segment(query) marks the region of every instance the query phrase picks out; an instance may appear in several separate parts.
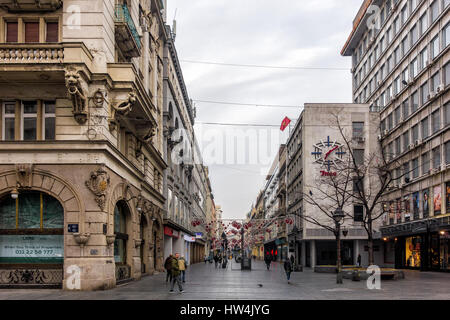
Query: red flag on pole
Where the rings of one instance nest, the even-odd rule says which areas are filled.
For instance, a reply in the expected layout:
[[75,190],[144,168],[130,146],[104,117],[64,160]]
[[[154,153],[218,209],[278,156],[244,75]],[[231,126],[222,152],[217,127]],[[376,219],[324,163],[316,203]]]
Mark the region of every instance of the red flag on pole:
[[288,127],[291,121],[288,117],[285,117],[281,125],[281,126],[280,130],[283,131]]

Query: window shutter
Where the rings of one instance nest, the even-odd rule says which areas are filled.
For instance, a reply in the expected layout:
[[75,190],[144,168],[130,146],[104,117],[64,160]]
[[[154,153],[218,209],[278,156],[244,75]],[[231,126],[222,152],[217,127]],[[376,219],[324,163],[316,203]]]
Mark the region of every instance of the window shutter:
[[18,42],[18,23],[16,22],[7,22],[7,37],[6,42]]
[[57,22],[48,22],[47,25],[47,31],[46,38],[46,42],[59,42],[58,35],[58,31],[59,27]]
[[39,23],[37,22],[34,22],[30,23],[25,23],[25,42],[29,43],[30,42],[39,42]]

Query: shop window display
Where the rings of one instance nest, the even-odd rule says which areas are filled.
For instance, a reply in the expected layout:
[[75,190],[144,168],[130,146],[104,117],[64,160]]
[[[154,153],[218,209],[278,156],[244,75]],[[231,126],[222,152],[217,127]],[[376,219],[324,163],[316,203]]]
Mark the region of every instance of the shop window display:
[[41,263],[50,264],[62,264],[64,253],[63,227],[64,223],[64,211],[58,200],[43,193],[37,192],[21,192],[16,200],[6,197],[0,200],[0,263],[5,264],[37,264]]
[[419,237],[408,237],[410,238],[406,238],[406,266],[412,268],[418,268],[420,267],[421,259],[420,250],[421,252],[421,238]]

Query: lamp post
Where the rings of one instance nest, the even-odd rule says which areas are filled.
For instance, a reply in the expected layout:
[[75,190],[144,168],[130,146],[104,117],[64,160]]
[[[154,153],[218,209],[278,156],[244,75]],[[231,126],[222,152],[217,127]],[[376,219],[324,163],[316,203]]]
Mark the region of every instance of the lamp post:
[[297,247],[296,236],[299,230],[298,229],[296,225],[297,224],[295,224],[292,230],[292,231],[294,234],[294,250],[295,264],[295,268],[298,263],[298,261],[297,252],[298,252]]
[[333,212],[333,218],[335,222],[336,228],[337,251],[337,284],[342,284],[343,282],[341,272],[341,243],[340,236],[341,226],[341,222],[345,216],[343,211],[340,207]]

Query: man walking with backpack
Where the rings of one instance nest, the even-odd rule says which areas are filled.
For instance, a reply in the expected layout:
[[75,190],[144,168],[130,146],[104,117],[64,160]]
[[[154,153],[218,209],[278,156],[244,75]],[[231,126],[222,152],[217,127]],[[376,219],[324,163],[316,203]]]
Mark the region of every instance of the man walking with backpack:
[[171,271],[172,275],[171,286],[170,293],[174,293],[174,286],[176,282],[178,286],[180,293],[183,293],[184,291],[182,286],[180,277],[181,271],[180,272],[179,262],[180,254],[178,253],[176,253],[175,257],[172,258],[172,267]]

